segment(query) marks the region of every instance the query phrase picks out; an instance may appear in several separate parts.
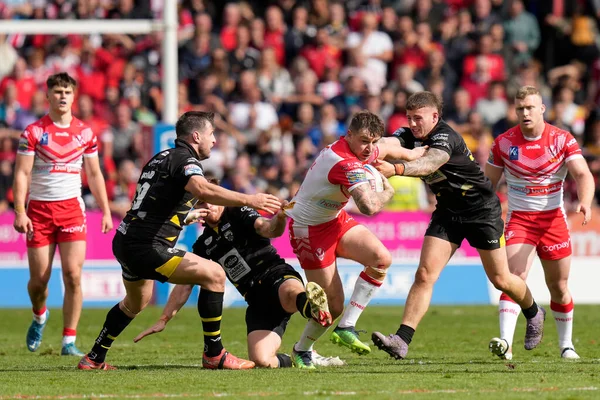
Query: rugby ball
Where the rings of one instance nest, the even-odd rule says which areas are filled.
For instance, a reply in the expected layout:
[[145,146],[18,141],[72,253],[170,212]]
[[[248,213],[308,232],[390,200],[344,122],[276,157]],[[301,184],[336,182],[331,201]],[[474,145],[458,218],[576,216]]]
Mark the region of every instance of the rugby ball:
[[375,167],[369,164],[364,165],[367,178],[370,184],[373,191],[377,192],[381,192],[384,190],[383,181],[383,177]]

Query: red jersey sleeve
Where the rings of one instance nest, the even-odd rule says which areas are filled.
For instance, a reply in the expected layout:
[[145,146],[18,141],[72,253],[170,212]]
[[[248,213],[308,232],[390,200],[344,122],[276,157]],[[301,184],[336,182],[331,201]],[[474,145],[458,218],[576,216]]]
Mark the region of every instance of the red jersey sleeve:
[[[33,130],[32,127],[27,127],[22,133],[20,137],[17,152],[18,154],[27,155],[35,155],[35,149],[38,142],[38,139]],[[47,140],[47,133],[43,133],[46,135],[46,142]]]
[[500,147],[498,144],[498,138],[496,138],[493,143],[491,148],[490,151],[488,159],[488,163],[494,166],[502,168],[504,167],[504,163],[500,149]]
[[353,160],[345,160],[339,162],[333,166],[328,175],[329,182],[335,185],[340,185],[345,188],[350,192],[363,183],[368,183],[366,172],[361,162]]
[[571,133],[565,131],[565,143],[563,149],[563,151],[565,162],[567,162],[577,158],[581,158],[583,157],[581,148],[580,148],[578,143]]
[[89,128],[87,128],[81,133],[85,140],[85,144],[84,157],[93,157],[98,155],[98,142],[96,134]]

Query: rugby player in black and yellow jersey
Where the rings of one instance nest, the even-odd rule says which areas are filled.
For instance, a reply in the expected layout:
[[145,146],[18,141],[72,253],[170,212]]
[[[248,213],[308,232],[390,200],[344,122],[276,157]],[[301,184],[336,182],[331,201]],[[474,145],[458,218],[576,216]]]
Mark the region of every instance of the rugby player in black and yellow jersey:
[[[193,246],[194,253],[201,257],[213,260],[221,265],[230,280],[249,305],[246,311],[247,337],[249,358],[259,367],[273,368],[293,366],[289,355],[277,352],[281,345],[282,338],[292,313],[299,312],[304,318],[313,319],[323,326],[331,326],[332,320],[327,303],[327,296],[321,287],[312,281],[308,283],[305,290],[302,279],[298,272],[281,258],[270,242],[270,238],[280,237],[285,229],[286,217],[281,209],[275,217],[268,219],[263,217],[251,207],[228,207],[218,206],[207,203],[197,204],[199,209],[191,213],[188,219],[204,222],[204,230]],[[172,291],[159,321],[136,337],[135,343],[148,335],[162,331],[168,322],[187,301],[192,291],[193,285],[177,285]],[[341,360],[315,355],[317,365],[341,365]]]
[[407,298],[401,326],[396,333],[386,336],[378,332],[371,334],[375,345],[397,359],[405,358],[416,327],[428,309],[434,285],[440,274],[464,239],[477,249],[487,276],[497,289],[507,294],[519,304],[528,322],[525,338],[526,348],[535,348],[542,340],[545,311],[536,304],[526,283],[520,278],[510,273],[504,245],[503,226],[500,203],[489,179],[485,176],[460,135],[442,120],[442,102],[434,93],[424,91],[413,94],[407,101],[407,117],[410,127],[397,130],[392,137],[385,138],[379,143],[380,147],[386,146],[386,142],[400,141],[401,145],[410,149],[421,146],[428,146],[428,150],[423,157],[413,161],[393,164],[381,160],[377,167],[384,176],[401,175],[421,178],[436,195],[437,205],[425,234],[419,265]]
[[198,303],[198,309],[202,322],[205,344],[202,365],[206,368],[245,369],[255,367],[253,362],[237,358],[225,350],[221,342],[220,328],[225,280],[225,272],[217,263],[174,247],[182,228],[182,224],[194,204],[193,198],[202,198],[214,204],[230,206],[248,206],[275,214],[282,206],[275,196],[264,194],[248,195],[230,191],[208,182],[204,176],[200,160],[208,158],[215,143],[214,130],[214,113],[193,111],[183,114],[176,123],[176,136],[175,147],[156,154],[143,168],[131,208],[119,226],[113,241],[113,253],[121,265],[126,297],[108,312],[105,323],[91,351],[81,359],[78,369],[115,369],[105,362],[106,353],[115,339],[145,307],[151,299],[155,280],[180,284],[196,284],[201,287]]

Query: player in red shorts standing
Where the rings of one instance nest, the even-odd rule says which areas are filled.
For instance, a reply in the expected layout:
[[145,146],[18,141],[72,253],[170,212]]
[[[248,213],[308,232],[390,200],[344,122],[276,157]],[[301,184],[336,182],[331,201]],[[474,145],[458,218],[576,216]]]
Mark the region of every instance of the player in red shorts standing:
[[[49,103],[49,113],[38,121],[28,126],[21,136],[17,154],[14,178],[15,230],[28,235],[26,239],[30,274],[28,289],[33,308],[33,320],[26,336],[27,348],[34,353],[39,347],[49,314],[46,303],[52,264],[57,244],[60,251],[64,287],[62,355],[83,356],[75,344],[77,325],[80,317],[82,305],[81,273],[86,251],[86,233],[87,229],[84,206],[81,196],[81,170],[84,165],[90,188],[103,214],[101,230],[105,234],[113,228],[104,180],[99,163],[97,149],[97,138],[90,128],[72,115],[71,108],[74,100],[75,80],[66,73],[59,73],[49,77],[47,81],[47,96]],[[29,188],[29,205],[25,206]]]
[[[343,210],[349,198],[353,198],[358,208],[363,214],[370,215],[377,213],[394,194],[394,190],[383,177],[384,191],[375,192],[369,183],[364,166],[379,158],[416,159],[424,153],[425,149],[408,150],[401,147],[398,140],[382,138],[385,126],[378,116],[367,111],[360,111],[352,118],[347,135],[323,150],[310,168],[299,190],[285,212],[291,219],[289,223],[290,241],[309,282],[317,282],[327,293],[331,313],[334,319],[341,315],[344,308],[344,296],[342,283],[337,270],[336,257],[342,257],[358,262],[366,267],[358,278],[349,303],[331,337],[333,342],[347,347],[360,354],[370,354],[370,347],[359,340],[355,325],[360,315],[383,282],[388,268],[392,261],[390,253],[377,237],[365,227],[359,224]],[[312,346],[328,329],[309,319],[300,339],[294,346],[292,360],[298,368],[315,369],[312,359]],[[385,143],[380,149],[378,143]]]
[[[568,288],[568,280],[572,253],[570,236],[563,204],[563,183],[568,171],[576,181],[579,201],[577,211],[583,213],[583,225],[591,219],[591,207],[594,196],[594,180],[575,138],[568,132],[555,127],[545,122],[543,116],[545,109],[540,93],[534,86],[523,86],[516,94],[515,103],[519,124],[496,138],[484,171],[495,187],[504,172],[508,186],[508,212],[505,237],[509,266],[512,273],[526,280],[536,251],[541,261],[551,298],[550,306],[557,325],[560,351],[563,358],[575,359],[579,357],[575,351],[572,340],[573,300]],[[490,351],[503,359],[512,359],[512,342],[520,309],[508,295],[502,293],[499,305],[500,337],[490,341]]]

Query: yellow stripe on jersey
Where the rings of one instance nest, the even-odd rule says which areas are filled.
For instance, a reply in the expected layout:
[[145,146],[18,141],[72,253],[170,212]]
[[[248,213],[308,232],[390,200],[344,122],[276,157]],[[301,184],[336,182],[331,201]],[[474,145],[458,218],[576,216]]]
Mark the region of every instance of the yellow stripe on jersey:
[[500,242],[500,248],[505,247],[506,243],[505,237],[504,234],[500,237],[499,244]]
[[182,257],[178,256],[174,256],[165,263],[156,269],[155,271],[168,278],[171,276],[180,263],[182,259]]
[[111,340],[115,340],[116,338],[116,337],[109,334],[107,334],[107,338]]
[[291,275],[284,275],[284,280],[291,279],[295,279],[299,281],[301,281],[297,276]]
[[222,316],[217,316],[219,317],[202,318],[201,319],[202,322],[214,322],[222,320]]
[[204,331],[203,334],[206,336],[216,336],[220,335],[220,330],[219,330],[215,332],[208,332]]
[[181,223],[177,214],[175,214],[170,220],[171,222],[180,227],[181,225]]
[[177,237],[177,236],[172,236],[174,237],[166,237],[164,238],[169,241],[173,241],[178,238]]

